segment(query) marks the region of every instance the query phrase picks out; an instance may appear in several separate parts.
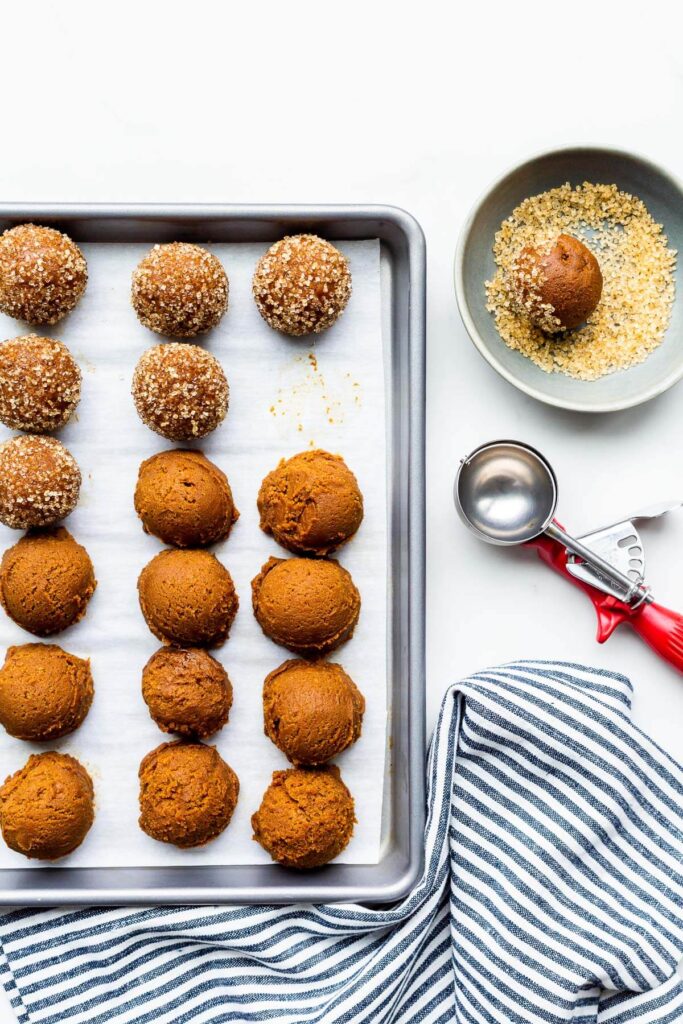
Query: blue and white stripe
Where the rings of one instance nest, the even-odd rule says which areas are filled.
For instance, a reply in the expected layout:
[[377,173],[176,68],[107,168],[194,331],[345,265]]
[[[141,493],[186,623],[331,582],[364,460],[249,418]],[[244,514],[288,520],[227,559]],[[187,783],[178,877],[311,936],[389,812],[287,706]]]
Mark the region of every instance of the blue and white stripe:
[[683,981],[675,971],[683,952],[683,770],[630,722],[631,685],[623,676],[562,663],[521,662],[477,674],[451,689],[444,700],[430,751],[425,872],[408,899],[392,909],[342,906],[22,910],[0,917],[3,982],[19,1020],[27,1024],[269,1022],[280,1024],[410,1024],[567,1024],[664,1024],[683,1021]]

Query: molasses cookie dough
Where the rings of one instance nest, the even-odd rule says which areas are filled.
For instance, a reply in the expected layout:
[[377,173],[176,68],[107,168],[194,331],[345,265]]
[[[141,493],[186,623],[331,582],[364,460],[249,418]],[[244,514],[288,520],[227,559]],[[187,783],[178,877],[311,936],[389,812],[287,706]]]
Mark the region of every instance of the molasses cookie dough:
[[202,739],[212,735],[227,723],[232,702],[233,693],[231,683],[223,666],[206,651],[199,648],[185,648],[163,647],[152,656],[143,669],[142,682],[142,695],[152,718],[163,732]]
[[324,331],[332,325],[344,311],[351,294],[351,276],[347,260],[340,251],[328,242],[310,233],[287,237],[271,246],[257,264],[252,286],[255,302],[262,317],[274,329],[292,336],[301,336]]
[[218,427],[227,413],[229,392],[227,378],[216,357],[194,344],[167,343],[152,347],[142,354],[135,368],[132,385],[132,395],[140,419],[153,431],[170,440],[185,441],[206,436]]
[[513,285],[516,290],[520,312],[545,332],[554,333],[578,327],[594,312],[600,300],[603,282],[599,264],[593,253],[580,241],[566,234],[561,234],[544,248],[527,246],[522,250],[513,267]]
[[54,229],[25,223],[8,230],[0,237],[0,311],[11,317],[34,325],[55,324],[74,308],[84,292],[87,282],[87,264],[80,249],[68,236]]
[[131,299],[133,306],[141,323],[155,333],[175,337],[193,337],[206,332],[218,324],[228,306],[228,278],[219,259],[207,250],[195,244],[177,242],[154,246],[140,263],[133,274]]
[[355,477],[341,457],[322,450],[309,450],[283,461],[263,479],[257,500],[261,529],[271,534],[278,543],[296,554],[309,555],[327,555],[351,538],[357,532],[363,517],[363,499]]
[[167,549],[155,556],[143,569],[138,580],[138,591],[141,610],[151,632],[163,643],[193,646],[219,646],[226,640],[238,608],[238,599],[229,571],[210,553],[203,550],[185,550]]
[[77,505],[81,486],[81,472],[71,453],[56,438],[22,434],[0,444],[0,522],[14,529],[50,526],[67,517]]
[[5,843],[13,850],[29,858],[53,860],[69,855],[82,843],[94,821],[94,793],[91,777],[79,761],[67,754],[51,751],[30,756],[25,766],[7,779],[0,790],[0,828]]
[[238,516],[227,477],[219,468],[199,451],[172,449],[155,455],[141,463],[134,499],[135,508],[146,532],[157,537],[167,544],[182,548],[208,546],[226,538]]
[[93,682],[89,662],[65,651],[57,645],[32,643],[8,648],[4,666],[0,670],[0,723],[10,735],[22,740],[43,741],[55,739],[71,733],[80,726],[89,711],[93,697]]
[[79,402],[81,393],[81,372],[67,347],[58,340],[32,335],[6,340],[0,344],[0,421],[12,429],[41,434],[58,431],[70,420]]
[[140,826],[151,838],[183,848],[202,846],[214,839],[223,832],[230,822],[239,794],[239,782],[235,773],[220,756],[215,747],[202,744],[177,741],[160,745],[143,759],[139,768],[140,791]]
[[[486,284],[487,304],[504,344],[526,356],[545,372],[561,372],[578,379],[589,381],[642,362],[660,344],[669,325],[675,290],[676,251],[668,247],[668,239],[640,199],[618,189],[616,185],[586,183],[573,189],[570,183],[524,200],[502,224],[495,237],[493,251],[497,273]],[[561,235],[570,236],[591,251],[598,262],[603,281],[600,302],[583,325],[550,335],[525,314],[523,294],[520,305],[519,256],[526,247],[547,254]]]
[[360,613],[360,596],[350,574],[334,560],[313,560],[301,558],[281,559],[270,557],[252,583],[252,599],[254,614],[264,633],[275,642],[305,657],[314,658],[335,649],[352,636]]
[[5,552],[0,563],[0,601],[5,611],[19,626],[39,637],[45,637],[58,633],[77,622],[85,615],[87,605],[97,586],[92,563],[84,547],[77,543],[65,528],[31,531]]
[[312,663],[299,660],[288,660],[266,676],[263,692],[264,726],[266,734],[294,765],[320,765],[335,757],[354,743],[360,736],[365,703],[363,696],[341,665],[322,661]]
[[329,766],[324,768],[310,769],[295,768],[273,773],[272,781],[264,795],[259,809],[252,817],[253,838],[267,851],[274,860],[288,867],[304,869],[322,866],[335,858],[345,849],[352,835],[355,821],[353,798],[342,781],[337,766]]

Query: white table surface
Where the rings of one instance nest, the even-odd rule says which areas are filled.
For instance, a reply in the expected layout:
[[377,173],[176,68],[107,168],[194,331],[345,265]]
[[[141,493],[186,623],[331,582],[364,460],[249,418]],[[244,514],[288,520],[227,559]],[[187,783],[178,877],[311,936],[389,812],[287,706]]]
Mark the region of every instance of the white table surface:
[[[452,288],[452,260],[459,227],[475,198],[501,171],[536,151],[574,143],[609,144],[637,150],[682,176],[680,35],[672,23],[676,5],[663,2],[605,4],[577,0],[570,6],[537,2],[449,5],[431,0],[412,5],[348,0],[344,5],[307,2],[148,4],[126,0],[107,6],[79,1],[68,4],[15,4],[3,10],[1,200],[380,202],[404,206],[421,221],[428,243],[428,563],[427,688],[430,725],[447,684],[473,669],[523,656],[583,660],[628,673],[636,683],[635,716],[672,754],[681,754],[683,682],[624,629],[601,648],[594,643],[594,612],[586,599],[524,552],[504,553],[470,538],[456,520],[450,495],[457,459],[483,440],[513,436],[539,446],[553,462],[560,479],[560,516],[578,532],[662,497],[683,496],[683,384],[643,408],[606,417],[588,417],[549,409],[518,393],[481,360],[461,325]],[[683,512],[645,531],[649,577],[660,600],[683,610]],[[10,1007],[0,1004],[0,1024],[14,1020]]]

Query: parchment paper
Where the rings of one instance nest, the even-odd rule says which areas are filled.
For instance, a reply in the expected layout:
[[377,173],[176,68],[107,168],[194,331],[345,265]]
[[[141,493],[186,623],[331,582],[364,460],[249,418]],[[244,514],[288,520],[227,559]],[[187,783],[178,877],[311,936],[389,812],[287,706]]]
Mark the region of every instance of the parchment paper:
[[[359,533],[339,555],[361,591],[362,611],[354,638],[330,657],[341,662],[365,695],[367,706],[361,740],[337,761],[355,800],[358,823],[353,840],[339,861],[371,864],[379,859],[386,744],[386,684],[387,561],[385,394],[378,241],[339,243],[351,263],[354,291],[343,318],[316,341],[287,339],[262,322],[251,297],[251,275],[264,244],[213,245],[230,278],[230,307],[220,326],[201,342],[221,360],[230,384],[230,408],[224,424],[198,446],[227,473],[240,516],[228,540],[213,549],[233,575],[241,605],[228,642],[214,653],[226,667],[235,691],[229,724],[211,740],[240,777],[239,803],[229,829],[204,848],[184,852],[148,838],[138,827],[138,765],[144,754],[168,738],[152,722],[140,692],[141,669],[159,645],[147,629],[138,606],[136,583],[140,570],[163,545],[144,535],[132,505],[139,462],[170,444],[139,422],[129,391],[133,368],[143,349],[162,340],[139,325],[129,300],[131,271],[150,246],[102,243],[82,246],[89,265],[89,286],[78,308],[63,323],[41,331],[66,342],[83,370],[83,396],[76,417],[59,435],[80,463],[84,478],[80,505],[64,524],[91,554],[99,584],[84,621],[52,639],[66,649],[91,660],[96,696],[87,720],[75,734],[46,745],[13,740],[0,730],[1,777],[21,767],[32,751],[55,748],[78,756],[92,774],[96,791],[96,822],[80,849],[60,863],[75,866],[117,866],[269,863],[269,858],[253,840],[250,819],[275,769],[289,767],[284,757],[263,734],[261,694],[264,676],[291,655],[265,638],[252,615],[250,582],[268,556],[287,554],[259,530],[256,497],[262,477],[282,458],[313,445],[342,454],[358,477],[365,501],[365,518]],[[35,641],[0,612],[0,654],[9,645]],[[36,865],[0,844],[0,867]],[[1,339],[32,331],[0,315]],[[0,526],[2,551],[20,535]]]

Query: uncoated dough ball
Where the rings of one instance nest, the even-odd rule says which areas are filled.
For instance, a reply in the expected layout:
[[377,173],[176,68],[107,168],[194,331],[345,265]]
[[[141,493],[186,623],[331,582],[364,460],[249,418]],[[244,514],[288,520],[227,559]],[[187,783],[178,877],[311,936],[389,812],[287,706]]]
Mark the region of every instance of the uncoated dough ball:
[[188,550],[166,549],[154,557],[143,569],[138,580],[138,589],[141,610],[151,632],[163,643],[193,646],[219,646],[225,641],[237,611],[239,602],[230,573],[211,553],[203,550]]
[[9,428],[40,434],[58,431],[70,420],[79,402],[81,393],[81,371],[66,346],[54,339],[29,335],[8,340],[0,344],[0,420]]
[[264,724],[265,733],[294,765],[317,765],[325,763],[353,744],[360,736],[365,705],[363,696],[341,665],[322,661],[311,663],[299,660],[288,660],[266,676],[263,692]]
[[185,441],[206,436],[219,426],[227,413],[229,393],[228,383],[221,365],[216,358],[195,344],[166,343],[152,347],[142,354],[134,371],[132,393],[138,415],[149,428],[162,436],[175,441]]
[[51,526],[68,516],[77,505],[81,486],[81,472],[73,456],[57,439],[45,436],[23,435],[11,438],[0,445],[0,522],[14,529]]
[[360,596],[349,572],[333,560],[314,560],[301,558],[281,559],[270,557],[252,583],[252,598],[254,613],[264,633],[275,642],[305,657],[314,658],[335,649],[352,636],[360,613]]
[[97,586],[92,563],[84,547],[77,543],[65,528],[30,532],[5,552],[0,563],[0,601],[5,611],[18,625],[37,636],[44,637],[58,633],[77,622],[85,615],[87,605]]
[[140,321],[144,326],[159,334],[175,337],[194,337],[209,330],[218,324],[228,306],[228,278],[219,259],[207,250],[195,244],[176,242],[154,246],[140,263],[133,274],[132,289],[132,303]]
[[188,737],[206,738],[221,729],[228,720],[233,694],[231,683],[223,666],[206,651],[198,648],[186,648],[164,647],[155,653],[146,664],[142,676],[142,693],[152,718],[162,731]]
[[87,266],[81,250],[68,236],[54,229],[25,223],[8,230],[0,237],[0,311],[11,317],[36,325],[56,323],[74,308],[84,292],[87,282]]
[[94,821],[94,795],[92,781],[86,770],[75,757],[53,751],[31,755],[24,767],[8,778],[0,790],[0,827],[5,843],[13,850],[29,858],[54,860],[70,854],[82,843]]
[[572,236],[561,234],[553,244],[546,249],[527,247],[520,253],[513,267],[515,289],[521,312],[537,326],[549,334],[578,327],[594,312],[601,298],[603,282],[601,270],[594,254],[582,243]]
[[239,781],[235,773],[220,756],[215,747],[202,744],[178,741],[160,745],[143,759],[139,768],[140,791],[140,826],[151,838],[183,848],[202,846],[219,836],[230,822],[239,794]]
[[355,535],[363,518],[363,499],[356,478],[341,457],[322,450],[303,451],[283,461],[263,479],[257,500],[261,529],[271,534],[279,544],[291,551],[305,555],[327,555]]
[[31,643],[9,648],[0,675],[0,722],[10,735],[23,740],[44,741],[58,738],[71,733],[79,727],[89,711],[93,697],[93,682],[89,662],[65,651],[57,645]]
[[252,816],[253,838],[279,863],[292,868],[312,868],[324,865],[339,855],[347,845],[352,835],[355,819],[353,798],[343,782],[336,765],[320,768],[294,768],[273,773],[272,782],[264,794],[259,810]]
[[135,508],[146,532],[158,537],[165,543],[177,547],[204,547],[226,538],[238,516],[227,477],[219,468],[199,451],[172,449],[155,455],[141,463],[134,499]]
[[340,251],[328,242],[310,233],[294,236],[288,236],[272,245],[257,264],[252,286],[255,302],[262,317],[272,328],[292,336],[299,336],[322,332],[331,326],[343,312],[351,295],[351,276],[347,260]]

